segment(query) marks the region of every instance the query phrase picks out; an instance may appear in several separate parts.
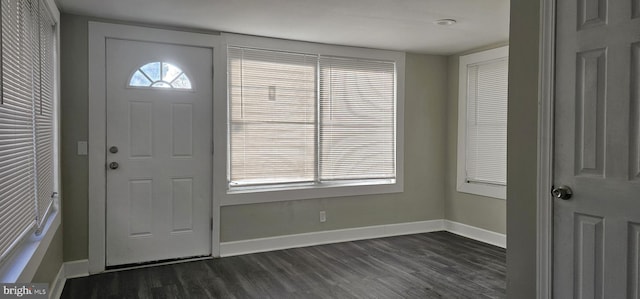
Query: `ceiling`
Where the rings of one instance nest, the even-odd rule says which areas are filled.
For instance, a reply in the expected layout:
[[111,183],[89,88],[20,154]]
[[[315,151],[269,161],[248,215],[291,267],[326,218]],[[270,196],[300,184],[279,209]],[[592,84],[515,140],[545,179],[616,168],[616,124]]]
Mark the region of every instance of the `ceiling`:
[[[435,54],[454,54],[475,48],[508,40],[509,12],[509,0],[56,0],[62,12],[113,19],[182,27],[203,30],[212,30],[314,42]],[[437,26],[432,21],[444,18],[456,19],[457,23],[450,26]]]

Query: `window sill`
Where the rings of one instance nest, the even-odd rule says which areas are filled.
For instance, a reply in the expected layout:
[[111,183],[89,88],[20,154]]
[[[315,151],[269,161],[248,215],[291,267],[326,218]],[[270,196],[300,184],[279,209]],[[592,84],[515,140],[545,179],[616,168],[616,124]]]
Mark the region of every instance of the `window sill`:
[[398,193],[403,192],[403,185],[397,180],[358,180],[360,181],[340,182],[328,182],[320,184],[313,183],[285,185],[279,186],[257,186],[235,187],[227,191],[221,203],[222,206],[238,205],[247,204],[308,199],[365,195],[378,194]]
[[0,267],[0,282],[4,283],[27,282],[31,281],[50,245],[53,238],[61,223],[61,216],[59,210],[55,209],[49,217],[41,235],[37,236],[33,234],[19,245],[4,263]]
[[457,189],[458,192],[466,193],[476,195],[501,199],[506,199],[506,186],[493,185],[489,184],[477,183],[462,182],[458,184]]

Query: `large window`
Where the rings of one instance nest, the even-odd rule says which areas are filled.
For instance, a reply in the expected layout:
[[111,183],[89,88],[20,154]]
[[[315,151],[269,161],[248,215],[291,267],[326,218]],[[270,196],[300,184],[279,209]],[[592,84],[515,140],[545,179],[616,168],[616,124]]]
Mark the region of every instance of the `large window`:
[[1,29],[0,91],[1,95],[0,108],[0,262],[6,258],[22,239],[34,232],[38,234],[43,227],[46,219],[53,206],[55,192],[55,127],[54,123],[55,63],[55,24],[44,2],[36,0],[3,0],[1,7]]
[[371,185],[396,183],[396,64],[392,61],[338,57],[313,54],[296,53],[235,47],[229,47],[228,54],[229,137],[228,186],[230,191],[241,190],[284,189],[298,186],[339,186],[347,184],[358,184]]
[[458,191],[499,198],[506,198],[507,103],[508,47],[504,47],[468,55],[460,57],[460,79],[458,125]]

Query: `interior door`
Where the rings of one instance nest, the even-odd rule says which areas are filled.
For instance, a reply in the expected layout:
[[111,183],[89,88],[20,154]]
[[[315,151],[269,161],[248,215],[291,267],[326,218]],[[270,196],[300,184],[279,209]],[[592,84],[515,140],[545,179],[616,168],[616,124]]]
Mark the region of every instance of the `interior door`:
[[126,40],[106,39],[107,132],[106,265],[110,266],[206,255],[211,255],[211,238],[212,114],[212,49],[180,45],[163,44]]
[[640,113],[640,0],[557,0],[557,6],[555,110],[554,195],[564,198],[554,198],[554,215],[553,290],[554,298],[640,298],[640,129],[639,125]]

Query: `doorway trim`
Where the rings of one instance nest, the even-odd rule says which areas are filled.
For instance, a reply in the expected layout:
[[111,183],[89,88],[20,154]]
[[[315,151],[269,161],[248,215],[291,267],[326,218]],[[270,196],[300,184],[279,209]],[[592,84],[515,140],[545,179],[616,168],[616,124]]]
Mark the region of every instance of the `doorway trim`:
[[536,256],[537,260],[536,267],[536,286],[537,291],[536,298],[541,299],[552,299],[553,249],[553,203],[550,193],[553,183],[554,109],[555,41],[556,0],[542,0],[540,10],[539,72],[538,129],[538,151],[537,200],[537,237]]
[[[214,73],[212,107],[220,100],[224,101],[225,93],[226,54],[222,37],[210,34],[177,31],[135,26],[95,22],[90,21],[88,25],[89,33],[88,55],[89,63],[89,89],[88,94],[89,138],[88,142],[89,168],[88,221],[88,269],[90,274],[104,272],[106,264],[106,116],[106,40],[109,38],[161,43],[179,44],[209,48],[213,50]],[[211,183],[213,224],[211,230],[212,236],[211,256],[218,257],[220,253],[220,204],[218,199],[213,196],[213,177]],[[212,176],[216,158],[212,157]],[[221,73],[223,76],[214,76]],[[215,118],[213,110],[211,115]]]

